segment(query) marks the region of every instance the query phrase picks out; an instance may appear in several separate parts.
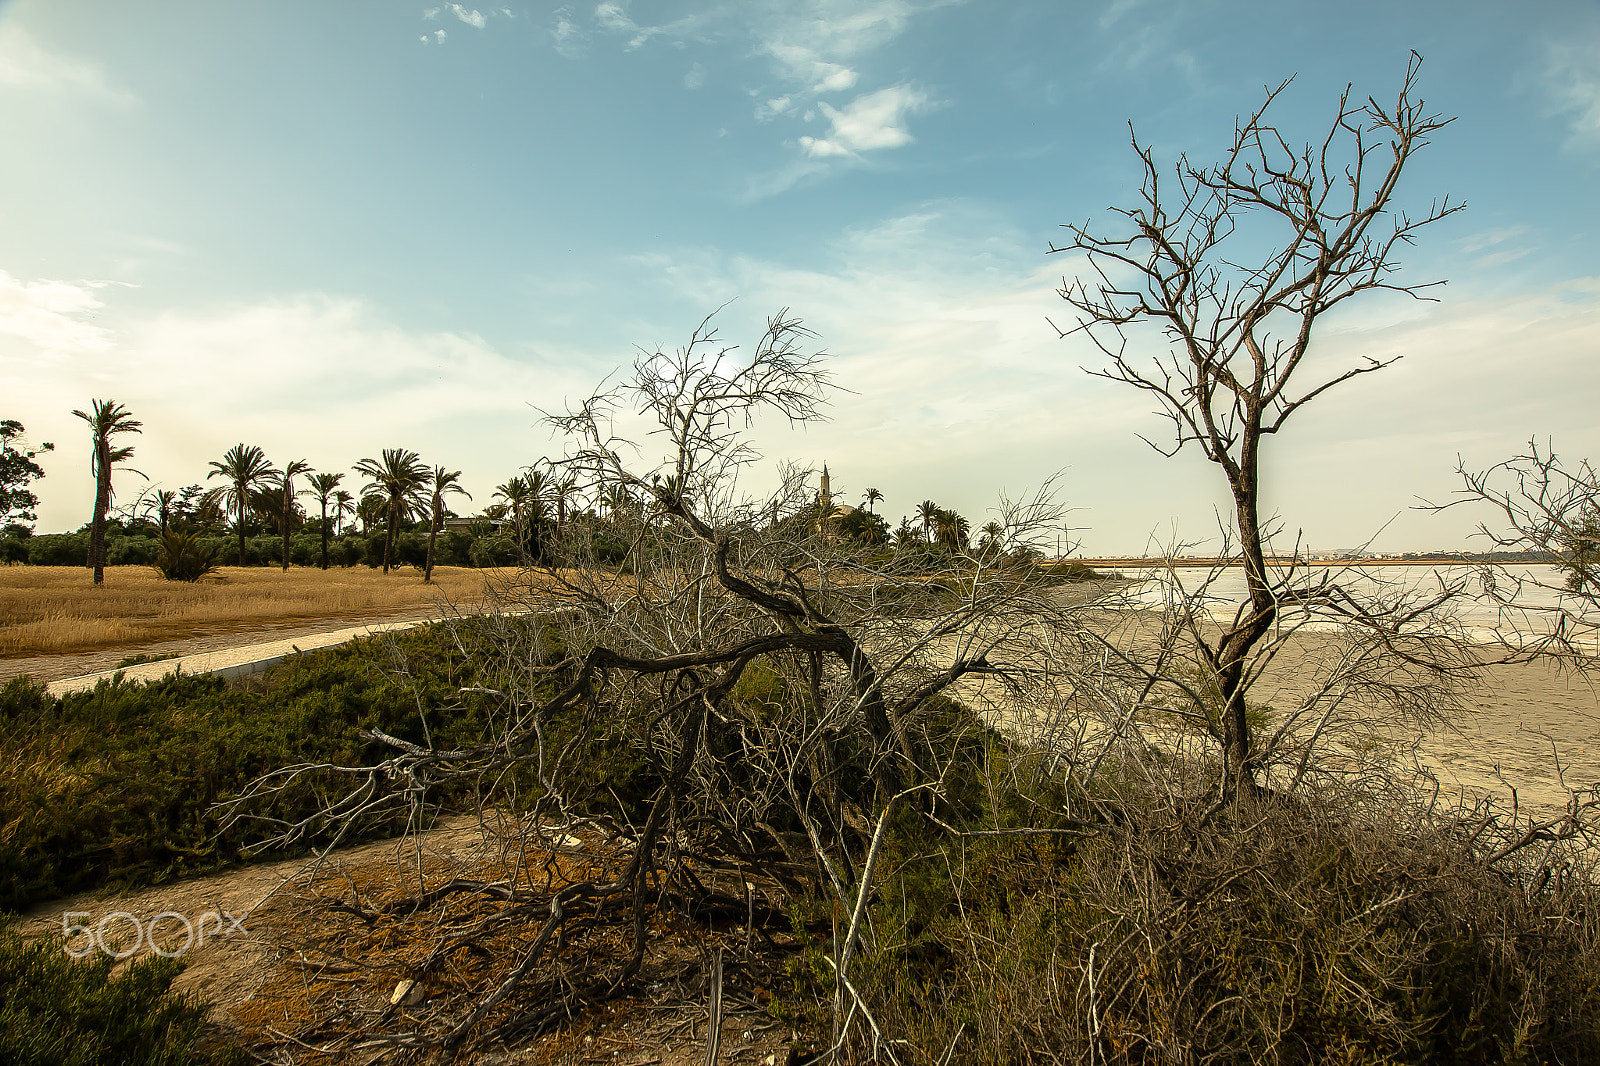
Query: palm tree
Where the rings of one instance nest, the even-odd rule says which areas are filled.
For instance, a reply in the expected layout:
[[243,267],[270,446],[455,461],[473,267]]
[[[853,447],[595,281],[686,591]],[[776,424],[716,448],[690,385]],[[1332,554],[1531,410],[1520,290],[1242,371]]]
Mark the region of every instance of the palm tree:
[[83,420],[90,426],[93,440],[91,460],[91,470],[97,482],[87,563],[93,568],[93,584],[102,585],[105,562],[105,521],[112,497],[112,468],[132,456],[132,446],[112,448],[111,438],[119,433],[142,433],[142,423],[134,419],[125,407],[110,399],[92,401],[91,414],[76,409],[71,413]]
[[447,472],[443,466],[436,466],[432,471],[428,484],[431,495],[429,537],[424,572],[424,583],[431,583],[435,545],[438,528],[445,521],[443,499],[446,494],[460,494],[471,500],[470,495],[458,483],[462,471]]
[[917,507],[917,512],[922,522],[924,538],[931,543],[933,539],[933,528],[940,508],[931,500],[925,500]]
[[981,530],[983,534],[979,546],[981,551],[992,552],[998,552],[1003,544],[1005,535],[1005,528],[998,521],[992,520],[984,525]]
[[315,470],[305,460],[293,460],[286,464],[279,476],[279,482],[283,495],[283,518],[281,526],[282,542],[282,570],[287,573],[290,563],[290,535],[292,528],[295,496],[299,494],[293,489],[292,478],[305,473],[311,473]]
[[238,565],[245,566],[245,515],[250,513],[250,496],[258,484],[279,475],[268,461],[266,453],[256,446],[238,443],[224,453],[221,463],[211,458],[211,472],[205,476],[207,481],[220,474],[227,479],[227,494],[223,499],[234,513],[235,524],[238,528]]
[[422,501],[418,498],[423,489],[428,472],[416,452],[397,448],[382,450],[380,460],[363,459],[354,466],[354,471],[372,479],[361,491],[381,493],[387,499],[387,532],[385,543],[383,570],[386,575],[392,567],[393,548],[399,523],[412,511],[421,509]]
[[178,500],[178,493],[173,490],[160,490],[155,495],[156,510],[159,522],[159,531],[164,536],[173,517],[174,506]]
[[256,486],[276,476],[278,472],[270,464],[260,447],[239,443],[225,453],[222,461],[211,461],[212,470],[207,474],[207,479],[220,475],[227,479],[226,505],[235,512],[238,540],[238,565],[243,566],[245,562],[245,527],[246,517],[251,505],[251,495]]
[[881,501],[884,497],[880,490],[874,487],[870,487],[865,490],[864,498],[869,510],[875,512],[874,506],[875,502]]
[[345,516],[353,516],[355,512],[355,497],[345,490],[339,489],[333,493],[332,498],[334,505],[334,516],[336,532],[340,536],[344,535],[342,521]]
[[[318,499],[321,516],[321,535],[320,568],[326,571],[328,567],[328,552],[330,533],[328,522],[328,504],[344,474],[317,473],[310,479],[311,493]],[[345,493],[346,499],[349,499],[348,493]]]
[[557,532],[558,538],[565,524],[568,500],[576,494],[576,485],[574,480],[570,477],[554,485],[553,494],[557,508]]
[[542,472],[536,469],[529,469],[523,474],[513,478],[496,489],[496,496],[505,500],[511,509],[516,542],[520,551],[526,553],[526,539],[527,525],[541,516],[544,495],[549,486],[548,480]]
[[966,551],[970,534],[970,526],[966,518],[950,510],[938,508],[934,518],[934,526],[938,542],[956,551]]

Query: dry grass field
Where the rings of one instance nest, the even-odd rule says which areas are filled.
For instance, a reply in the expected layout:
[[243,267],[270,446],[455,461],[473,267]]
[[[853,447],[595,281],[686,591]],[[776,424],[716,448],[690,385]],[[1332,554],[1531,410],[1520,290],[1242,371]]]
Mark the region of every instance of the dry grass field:
[[102,587],[92,585],[89,571],[78,567],[0,567],[0,659],[93,651],[323,621],[351,623],[445,603],[467,608],[479,601],[498,571],[436,567],[433,584],[423,584],[420,573],[408,567],[385,574],[365,567],[345,569],[225,567],[196,583],[168,582],[147,566],[108,567]]

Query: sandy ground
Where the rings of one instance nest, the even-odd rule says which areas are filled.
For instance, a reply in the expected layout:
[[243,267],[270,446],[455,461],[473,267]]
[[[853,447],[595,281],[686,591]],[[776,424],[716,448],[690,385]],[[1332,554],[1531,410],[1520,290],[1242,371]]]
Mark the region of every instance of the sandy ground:
[[[456,816],[417,836],[343,848],[319,862],[311,858],[272,862],[115,896],[87,893],[32,908],[19,923],[20,932],[77,953],[104,950],[145,958],[154,947],[145,940],[133,946],[134,922],[159,929],[161,950],[180,955],[187,965],[172,987],[204,997],[216,1025],[245,1037],[260,1062],[375,1062],[383,1056],[342,1050],[324,1057],[285,1033],[307,1017],[303,998],[322,994],[332,984],[344,1003],[359,1003],[367,1014],[395,1013],[391,1031],[439,1008],[425,992],[421,1002],[391,1006],[405,974],[392,960],[376,967],[327,948],[322,908],[359,882],[364,899],[382,898],[390,886],[414,889],[420,876],[428,887],[437,887],[459,871],[503,852],[503,841],[478,819]],[[675,982],[654,982],[644,995],[592,1008],[558,1031],[511,1046],[468,1047],[454,1060],[471,1066],[561,1066],[600,1062],[631,1066],[702,1066],[707,1038],[704,967],[693,952],[687,952]],[[806,1045],[796,1033],[777,1023],[758,1003],[728,987],[722,1019],[719,1062],[773,1065],[793,1062]],[[581,850],[592,843],[565,837]],[[185,929],[200,930],[191,941]]]
[[[1486,668],[1480,683],[1466,690],[1461,707],[1433,730],[1402,723],[1380,724],[1370,742],[1396,754],[1395,762],[1420,788],[1431,789],[1430,777],[1437,782],[1440,802],[1473,801],[1491,795],[1506,808],[1515,803],[1523,812],[1551,816],[1569,803],[1572,790],[1600,788],[1600,664],[1586,673],[1544,662],[1493,665]],[[1290,642],[1250,693],[1250,701],[1282,708],[1293,706],[1306,690],[1306,665],[1321,650],[1313,636]],[[1025,735],[1049,735],[1050,725],[1017,712],[996,682],[979,681],[958,686],[958,695],[984,710],[992,723]]]

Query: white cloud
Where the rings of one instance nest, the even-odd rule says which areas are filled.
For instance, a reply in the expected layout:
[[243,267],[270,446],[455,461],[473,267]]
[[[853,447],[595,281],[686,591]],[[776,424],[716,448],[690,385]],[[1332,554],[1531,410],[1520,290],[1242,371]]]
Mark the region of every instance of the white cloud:
[[792,97],[785,95],[769,99],[758,105],[755,112],[756,118],[760,121],[768,121],[791,110],[794,106]]
[[[752,335],[758,317],[785,305],[815,329],[846,394],[835,396],[831,422],[795,435],[776,428],[761,434],[764,453],[830,465],[843,492],[876,485],[890,496],[881,509],[892,521],[928,496],[982,523],[999,487],[1016,492],[1067,466],[1066,490],[1090,547],[1109,552],[1138,549],[1152,532],[1176,527],[1184,537],[1211,537],[1213,506],[1227,503],[1216,472],[1194,453],[1166,461],[1138,439],[1164,432],[1147,396],[1081,372],[1105,362],[1079,337],[1061,341],[1044,318],[1060,315],[1059,278],[1080,272],[1082,263],[1039,254],[1043,240],[975,204],[946,201],[841,237],[827,262],[807,268],[702,249],[679,249],[636,265],[686,306],[707,309],[737,298],[724,314],[724,333],[736,340]],[[1480,467],[1512,454],[1534,433],[1572,455],[1600,456],[1600,429],[1589,415],[1600,403],[1600,381],[1591,368],[1600,346],[1600,279],[1583,279],[1548,290],[1490,299],[1451,288],[1442,304],[1420,304],[1382,296],[1321,334],[1302,377],[1352,365],[1366,355],[1405,357],[1388,370],[1341,385],[1307,407],[1272,445],[1265,472],[1269,506],[1319,544],[1359,543],[1401,511],[1379,546],[1389,551],[1465,545],[1472,516],[1412,512],[1416,497],[1448,499],[1457,455]],[[1152,331],[1129,338],[1136,352],[1162,343]]]
[[1546,80],[1558,110],[1570,116],[1573,143],[1600,147],[1600,25],[1592,24],[1585,31],[1578,32],[1559,43],[1551,44],[1548,49]]
[[3,348],[9,359],[25,360],[35,353],[50,356],[104,352],[112,346],[109,331],[89,321],[105,306],[96,292],[108,283],[102,282],[74,282],[47,280],[24,282],[0,270],[0,335],[25,342],[34,352],[20,350],[9,345]]
[[696,90],[704,86],[707,80],[708,73],[704,65],[697,61],[691,65],[684,78],[684,84],[687,89]]
[[101,67],[92,62],[49,51],[15,20],[0,22],[0,86],[24,89],[80,94],[102,102],[124,107],[135,105],[138,99],[125,89],[113,85]]
[[587,34],[573,15],[569,7],[560,7],[553,14],[553,25],[549,31],[557,53],[568,59],[582,59],[586,54]]
[[808,155],[819,158],[856,155],[860,152],[900,147],[912,142],[913,138],[905,126],[905,117],[926,107],[929,100],[924,92],[906,85],[898,85],[859,96],[843,109],[836,109],[824,102],[819,105],[832,124],[827,138],[802,137],[799,142]]
[[627,40],[626,47],[630,50],[639,49],[654,38],[661,37],[673,40],[701,40],[703,28],[708,21],[718,16],[717,11],[686,16],[668,23],[654,26],[642,26],[634,20],[623,5],[612,0],[606,0],[595,7],[594,21],[604,30],[625,36]]
[[[114,313],[89,285],[55,282],[21,283],[0,277],[0,393],[35,438],[59,443],[40,488],[42,530],[74,528],[86,519],[93,493],[82,429],[68,413],[94,397],[115,397],[145,423],[134,465],[167,488],[203,480],[207,462],[238,441],[260,444],[274,460],[304,456],[321,470],[338,471],[384,447],[399,445],[419,451],[425,460],[464,469],[469,492],[483,500],[496,482],[550,450],[548,434],[535,428],[538,407],[559,408],[564,396],[585,394],[601,376],[587,352],[505,354],[471,333],[403,330],[363,301],[314,294],[202,312],[168,312],[149,319],[126,319],[114,333],[85,320],[96,312]],[[31,359],[12,358],[37,347]]]
[[423,10],[422,17],[426,20],[432,20],[436,19],[441,9],[438,7],[431,7]]
[[485,28],[487,21],[487,16],[474,9],[469,9],[458,3],[448,3],[448,7],[458,20],[479,29]]

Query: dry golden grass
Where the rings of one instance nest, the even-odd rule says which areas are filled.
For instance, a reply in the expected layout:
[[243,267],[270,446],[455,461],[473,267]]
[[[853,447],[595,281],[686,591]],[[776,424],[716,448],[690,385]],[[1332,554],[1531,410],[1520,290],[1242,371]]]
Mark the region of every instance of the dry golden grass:
[[99,650],[322,621],[357,623],[366,619],[432,608],[445,602],[468,608],[482,600],[488,582],[496,579],[497,571],[449,567],[435,568],[433,585],[423,583],[419,573],[407,567],[385,575],[376,569],[254,568],[224,567],[198,583],[168,582],[148,566],[107,567],[104,585],[93,587],[89,571],[78,567],[0,567],[0,659]]

